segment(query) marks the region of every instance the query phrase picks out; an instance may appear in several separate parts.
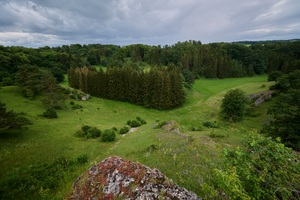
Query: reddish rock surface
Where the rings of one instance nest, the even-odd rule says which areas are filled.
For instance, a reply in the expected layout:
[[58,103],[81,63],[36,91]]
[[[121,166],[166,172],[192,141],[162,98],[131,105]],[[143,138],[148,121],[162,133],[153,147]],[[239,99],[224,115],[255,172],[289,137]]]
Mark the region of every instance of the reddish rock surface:
[[200,199],[192,192],[178,186],[172,182],[157,169],[151,169],[148,167],[139,163],[127,161],[119,157],[109,157],[96,165],[91,167],[88,171],[81,176],[77,178],[73,186],[73,190],[68,199],[135,199],[177,199],[196,200]]

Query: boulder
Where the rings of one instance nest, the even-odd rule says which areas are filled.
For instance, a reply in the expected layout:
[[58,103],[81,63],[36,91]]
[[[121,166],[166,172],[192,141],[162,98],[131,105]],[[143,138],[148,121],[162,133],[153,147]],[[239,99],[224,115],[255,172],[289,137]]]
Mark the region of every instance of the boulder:
[[148,167],[139,163],[127,161],[119,157],[109,157],[92,167],[75,181],[73,185],[73,191],[68,197],[68,199],[76,200],[83,199],[137,199],[147,199],[151,200],[160,199],[174,199],[199,200],[200,198],[192,192],[178,186],[171,181],[161,172],[157,169],[151,169]]

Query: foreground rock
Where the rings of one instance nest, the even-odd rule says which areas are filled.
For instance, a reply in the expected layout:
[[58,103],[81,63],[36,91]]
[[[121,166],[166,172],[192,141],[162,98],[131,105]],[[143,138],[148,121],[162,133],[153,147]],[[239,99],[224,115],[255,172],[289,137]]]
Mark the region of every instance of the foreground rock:
[[179,199],[193,200],[200,199],[193,193],[185,189],[180,187],[173,183],[158,170],[156,169],[151,169],[143,164],[127,161],[119,157],[109,157],[96,165],[91,167],[88,171],[77,179],[73,186],[73,191],[68,199],[142,199],[150,199],[148,200],[157,199]]

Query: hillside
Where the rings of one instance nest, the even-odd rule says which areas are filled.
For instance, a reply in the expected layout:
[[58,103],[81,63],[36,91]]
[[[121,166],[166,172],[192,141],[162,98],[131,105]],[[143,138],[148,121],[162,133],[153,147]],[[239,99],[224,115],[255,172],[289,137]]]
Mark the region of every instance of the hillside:
[[[93,97],[89,100],[75,102],[84,108],[75,110],[71,109],[70,100],[67,101],[67,109],[58,111],[58,119],[47,119],[39,116],[44,112],[44,108],[39,98],[33,100],[29,100],[22,97],[18,88],[13,86],[0,88],[0,100],[6,104],[8,109],[12,109],[18,112],[24,112],[33,123],[27,130],[17,131],[10,131],[0,130],[0,179],[5,180],[8,176],[15,175],[17,179],[22,168],[33,170],[35,166],[44,163],[50,163],[62,157],[67,160],[72,160],[85,157],[88,161],[81,164],[62,164],[60,159],[60,165],[66,166],[66,170],[62,178],[52,177],[57,178],[58,185],[53,185],[53,189],[47,190],[46,185],[26,191],[26,190],[11,195],[27,195],[38,199],[42,196],[55,197],[61,197],[69,193],[76,178],[90,166],[109,156],[119,156],[129,160],[140,162],[152,168],[157,168],[179,185],[188,189],[200,196],[203,192],[199,190],[199,185],[209,178],[210,163],[216,166],[222,161],[221,153],[224,147],[234,147],[240,145],[243,136],[254,130],[260,129],[262,124],[271,118],[266,115],[267,105],[273,102],[267,102],[256,109],[256,117],[247,117],[244,121],[233,124],[228,124],[219,119],[219,109],[221,100],[228,89],[239,88],[250,94],[267,90],[273,83],[267,81],[267,76],[257,76],[249,78],[233,78],[221,80],[217,79],[201,79],[196,81],[193,89],[187,91],[186,101],[183,106],[172,110],[164,111],[149,109],[123,102],[102,99]],[[97,139],[89,139],[85,140],[75,137],[74,133],[84,125],[89,125],[103,130],[115,127],[119,130],[130,120],[134,119],[138,116],[146,120],[147,124],[140,127],[134,132],[124,135],[117,135],[117,141],[110,143],[101,142]],[[187,138],[154,128],[158,122],[175,120],[182,133],[187,134]],[[205,128],[202,124],[208,121],[217,123],[219,128]],[[14,188],[8,188],[12,193]],[[212,137],[217,135],[223,137]],[[190,131],[194,129],[199,131]]]

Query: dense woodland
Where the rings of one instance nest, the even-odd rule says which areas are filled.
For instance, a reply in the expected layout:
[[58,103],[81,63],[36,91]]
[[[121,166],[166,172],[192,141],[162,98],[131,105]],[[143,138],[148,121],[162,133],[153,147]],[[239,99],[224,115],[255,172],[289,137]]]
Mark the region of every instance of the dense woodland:
[[128,102],[147,107],[159,109],[168,109],[182,105],[184,101],[184,95],[181,83],[180,72],[176,67],[166,69],[153,67],[149,72],[144,72],[144,71],[128,67],[120,68],[109,68],[105,73],[103,70],[97,71],[96,70],[92,71],[85,67],[83,68],[71,68],[69,71],[69,83],[71,87],[82,90],[83,91],[94,96]]
[[177,66],[181,71],[185,79],[185,86],[190,87],[194,79],[199,77],[214,78],[240,77],[251,76],[277,70],[287,73],[299,68],[300,58],[300,41],[285,41],[270,43],[271,42],[249,44],[233,43],[221,43],[203,44],[199,41],[193,41],[179,42],[173,45],[157,46],[151,46],[139,44],[124,46],[95,44],[83,45],[78,44],[66,45],[59,47],[44,47],[35,49],[22,47],[8,47],[0,46],[0,81],[4,85],[10,85],[14,84],[15,74],[22,65],[34,65],[48,69],[54,74],[58,81],[63,81],[63,74],[65,74],[69,68],[86,67],[93,65],[108,67],[121,67],[128,66],[136,68],[142,68],[146,66],[155,66],[159,67],[173,65]]

